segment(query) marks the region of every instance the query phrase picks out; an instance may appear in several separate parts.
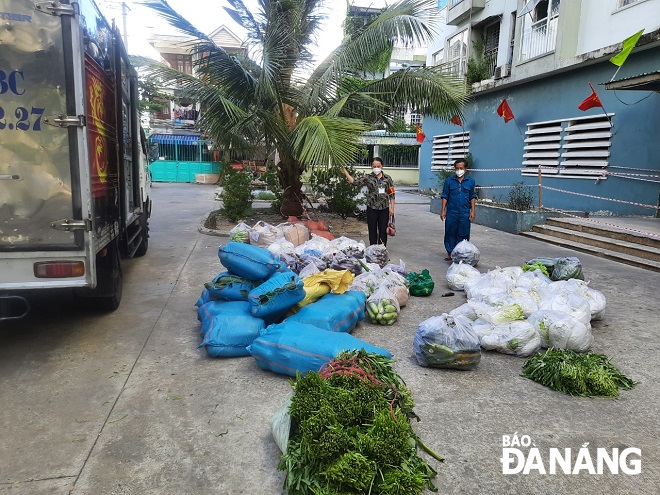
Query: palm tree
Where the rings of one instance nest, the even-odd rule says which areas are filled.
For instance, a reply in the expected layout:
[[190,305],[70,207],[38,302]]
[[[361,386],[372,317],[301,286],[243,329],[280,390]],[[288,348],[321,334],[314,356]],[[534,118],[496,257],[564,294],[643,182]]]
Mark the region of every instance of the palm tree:
[[343,40],[338,48],[304,80],[303,75],[312,69],[313,54],[311,50],[319,36],[320,23],[323,19],[323,0],[260,0],[257,13],[250,12],[242,0],[227,0],[231,7],[224,8],[247,32],[248,56],[243,57],[229,54],[170,7],[165,0],[145,0],[145,4],[155,10],[172,25],[193,38],[191,45],[196,75],[190,76],[158,63],[152,63],[152,73],[165,81],[179,85],[187,96],[202,103],[203,111],[199,124],[217,144],[235,149],[247,149],[258,144],[276,152],[276,167],[284,195],[281,213],[286,216],[302,214],[301,176],[309,166],[342,166],[352,161],[357,150],[359,133],[390,120],[394,109],[411,106],[421,113],[447,121],[454,115],[462,115],[461,108],[468,97],[464,80],[453,76],[442,66],[403,69],[379,80],[365,81],[358,77],[369,63],[395,44],[413,46],[431,39],[436,25],[437,3],[433,0],[403,0],[385,9],[372,21]]

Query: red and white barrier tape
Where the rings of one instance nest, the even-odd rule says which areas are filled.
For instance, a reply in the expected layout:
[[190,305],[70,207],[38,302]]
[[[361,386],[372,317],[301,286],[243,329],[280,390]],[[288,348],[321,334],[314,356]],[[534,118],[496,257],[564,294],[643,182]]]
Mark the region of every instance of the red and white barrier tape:
[[654,169],[643,168],[639,168],[620,166],[608,165],[608,169],[615,168],[617,169],[628,170],[642,171],[646,172],[655,171]]
[[615,174],[609,173],[606,175],[611,176],[612,176],[616,178],[621,178],[634,180],[660,184],[660,181],[648,179],[632,176],[625,174]]
[[603,197],[581,193],[574,192],[551,187],[550,186],[540,185],[544,189],[575,195],[608,201],[616,202],[620,203],[633,205],[642,207],[649,208],[656,210],[660,208],[659,206],[648,205],[646,204],[616,199]]
[[548,208],[550,207],[544,207],[544,209],[562,214],[563,215],[585,221],[618,229],[626,231],[660,239],[660,235],[658,234],[648,232],[618,225],[612,223],[604,222],[571,214],[558,209]]

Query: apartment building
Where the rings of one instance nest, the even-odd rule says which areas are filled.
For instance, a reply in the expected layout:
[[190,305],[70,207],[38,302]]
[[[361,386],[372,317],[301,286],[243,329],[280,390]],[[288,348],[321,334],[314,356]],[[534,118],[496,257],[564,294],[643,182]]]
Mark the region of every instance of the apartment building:
[[[469,154],[473,162],[473,176],[480,187],[510,185],[520,181],[536,186],[541,171],[544,205],[559,209],[617,214],[655,215],[657,210],[632,204],[659,205],[660,172],[660,0],[441,0],[438,5],[444,20],[440,35],[427,50],[427,65],[445,64],[448,70],[465,76],[472,87],[472,101],[465,107],[461,125],[424,118],[424,132],[433,140],[421,146],[420,189],[435,188],[439,181],[438,172],[450,166],[456,158]],[[608,60],[622,50],[622,41],[644,29],[635,47],[620,68]],[[577,106],[592,94],[591,83],[602,104],[582,111]],[[480,189],[480,198],[506,197],[506,188]],[[506,122],[496,111],[505,98],[515,119]],[[502,171],[482,171],[478,169],[513,169]],[[621,201],[608,201],[598,198],[613,198]]]

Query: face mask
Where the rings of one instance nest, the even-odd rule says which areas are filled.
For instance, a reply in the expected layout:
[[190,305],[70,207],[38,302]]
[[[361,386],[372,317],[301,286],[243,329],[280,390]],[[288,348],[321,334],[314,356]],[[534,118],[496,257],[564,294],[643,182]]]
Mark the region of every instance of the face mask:
[[465,170],[460,169],[456,171],[456,174],[459,178],[464,176],[465,172]]
[[382,172],[382,168],[372,168],[372,173],[375,175],[377,175],[381,173]]

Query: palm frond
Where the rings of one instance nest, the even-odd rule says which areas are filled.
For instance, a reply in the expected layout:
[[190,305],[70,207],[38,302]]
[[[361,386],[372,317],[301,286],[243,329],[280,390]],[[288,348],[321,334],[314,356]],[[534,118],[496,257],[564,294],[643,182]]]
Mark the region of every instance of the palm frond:
[[291,143],[294,155],[301,164],[325,166],[329,164],[340,166],[345,165],[353,160],[359,147],[357,139],[360,133],[369,129],[369,125],[360,120],[341,117],[315,115],[302,119],[294,129]]
[[352,72],[360,73],[361,69],[382,52],[391,48],[393,44],[405,46],[417,45],[427,42],[432,38],[437,20],[436,5],[432,0],[403,0],[387,8],[355,36],[347,39],[324,60],[309,78],[307,86],[312,97],[317,97],[321,94],[335,91],[339,81],[340,75]]
[[420,113],[447,121],[454,115],[462,116],[462,107],[470,98],[464,78],[452,75],[443,64],[430,67],[402,69],[383,79],[370,82],[361,90],[387,104],[391,108],[411,107]]
[[173,27],[194,38],[212,43],[214,42],[204,33],[199,30],[170,6],[166,0],[144,0],[138,3],[144,5],[154,10]]

